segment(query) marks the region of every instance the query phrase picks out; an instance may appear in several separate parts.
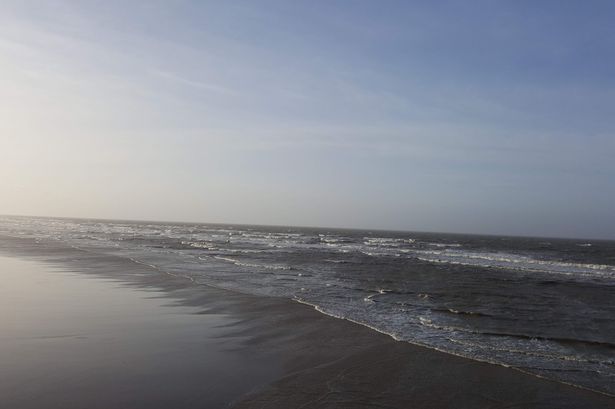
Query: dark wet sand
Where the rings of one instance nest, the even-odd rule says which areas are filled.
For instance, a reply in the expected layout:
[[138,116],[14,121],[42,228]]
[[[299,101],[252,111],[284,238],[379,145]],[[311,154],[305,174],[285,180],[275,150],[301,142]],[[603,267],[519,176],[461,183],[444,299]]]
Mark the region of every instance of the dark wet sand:
[[122,258],[81,251],[52,242],[38,243],[34,240],[0,237],[0,255],[11,257],[0,262],[0,408],[249,408],[615,408],[615,398],[541,379],[508,368],[480,363],[401,342],[362,326],[325,316],[306,306],[287,300],[250,296],[193,284],[184,278],[172,276]]

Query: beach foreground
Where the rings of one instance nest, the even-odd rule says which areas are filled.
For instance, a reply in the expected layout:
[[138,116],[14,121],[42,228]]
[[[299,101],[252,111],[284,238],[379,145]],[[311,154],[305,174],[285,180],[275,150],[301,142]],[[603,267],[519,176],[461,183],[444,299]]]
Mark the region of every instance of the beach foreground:
[[401,342],[363,326],[321,314],[311,307],[280,298],[251,296],[205,286],[120,257],[79,250],[60,243],[8,237],[0,237],[0,328],[0,407],[21,408],[223,408],[335,408],[389,407],[396,408],[606,408],[615,407],[615,398],[536,377],[505,367],[482,363]]

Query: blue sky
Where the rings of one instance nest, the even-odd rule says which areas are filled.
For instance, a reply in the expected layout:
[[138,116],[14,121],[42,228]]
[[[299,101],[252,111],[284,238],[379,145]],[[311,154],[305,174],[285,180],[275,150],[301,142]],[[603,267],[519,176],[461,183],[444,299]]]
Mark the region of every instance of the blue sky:
[[75,2],[5,1],[0,6],[0,191],[0,213],[14,214],[355,227],[508,234],[615,238],[615,73],[615,5],[609,1],[471,1],[220,1]]

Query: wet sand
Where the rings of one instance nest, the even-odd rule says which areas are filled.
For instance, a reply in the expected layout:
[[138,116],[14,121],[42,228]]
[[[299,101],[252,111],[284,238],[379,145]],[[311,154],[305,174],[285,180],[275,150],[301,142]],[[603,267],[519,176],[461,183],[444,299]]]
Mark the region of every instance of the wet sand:
[[224,314],[199,314],[200,308],[179,305],[160,291],[129,288],[119,282],[67,272],[35,262],[0,256],[0,408],[140,408],[223,407],[235,398],[249,392],[280,375],[281,368],[266,361],[257,355],[248,356],[238,352],[241,339],[226,337],[224,327],[233,324],[233,320]]
[[250,296],[199,285],[122,258],[78,250],[53,242],[39,243],[30,239],[0,237],[0,401],[0,407],[18,408],[352,408],[615,408],[615,398],[541,379],[508,368],[472,361],[394,340],[365,327],[318,313],[314,309],[288,300]]

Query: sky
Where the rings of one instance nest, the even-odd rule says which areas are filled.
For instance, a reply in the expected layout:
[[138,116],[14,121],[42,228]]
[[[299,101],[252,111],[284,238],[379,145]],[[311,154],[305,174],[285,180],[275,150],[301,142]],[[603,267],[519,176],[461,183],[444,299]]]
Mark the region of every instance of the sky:
[[611,1],[333,1],[177,1],[49,1],[5,0],[0,3],[0,214],[340,227],[567,237],[615,238],[615,4]]

